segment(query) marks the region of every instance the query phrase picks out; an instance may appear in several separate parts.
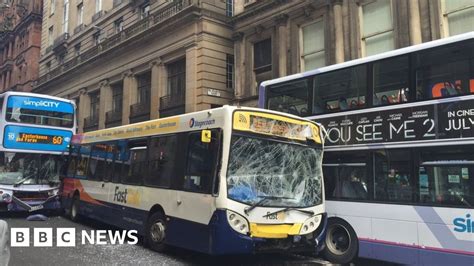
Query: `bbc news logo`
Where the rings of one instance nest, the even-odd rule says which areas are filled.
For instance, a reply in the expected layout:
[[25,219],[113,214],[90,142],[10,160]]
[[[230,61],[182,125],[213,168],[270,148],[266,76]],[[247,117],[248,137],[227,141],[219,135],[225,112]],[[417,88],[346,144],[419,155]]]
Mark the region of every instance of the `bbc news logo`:
[[53,228],[33,228],[32,233],[30,228],[11,228],[11,247],[30,247],[31,241],[29,240],[33,239],[33,247],[52,247],[54,245],[58,247],[74,247],[79,243],[82,245],[105,245],[109,244],[116,245],[124,245],[122,244],[134,245],[138,243],[138,234],[136,230],[123,231],[117,230],[89,230],[91,231],[81,230],[80,239],[76,239],[76,228],[56,228],[56,232],[53,232]]

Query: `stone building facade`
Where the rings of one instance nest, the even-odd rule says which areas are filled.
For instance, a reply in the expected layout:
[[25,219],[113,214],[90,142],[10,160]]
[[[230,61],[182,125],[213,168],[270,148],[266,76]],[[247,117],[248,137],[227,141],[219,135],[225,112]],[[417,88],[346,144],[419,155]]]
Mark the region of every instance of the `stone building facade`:
[[275,1],[257,0],[235,1],[234,14],[232,21],[234,31],[233,35],[235,56],[235,103],[243,105],[257,106],[258,85],[261,81],[301,72],[382,52],[417,44],[474,30],[474,1],[470,0],[451,1],[447,0],[304,0],[300,1],[282,0]]
[[33,84],[38,77],[41,37],[42,9],[42,0],[4,0],[0,5],[0,91],[32,91]]
[[79,107],[78,117],[80,131],[104,128],[220,106],[229,103],[256,107],[259,85],[262,81],[354,59],[474,30],[474,4],[472,0],[277,0],[93,0],[44,0],[43,20],[41,42],[40,76],[34,91],[74,99]]
[[226,1],[216,0],[94,0],[44,0],[43,24],[41,45],[40,75],[34,92],[49,94],[76,100],[78,110],[79,132],[104,128],[220,106],[231,101],[234,97],[232,76],[233,54],[232,29],[227,21]]

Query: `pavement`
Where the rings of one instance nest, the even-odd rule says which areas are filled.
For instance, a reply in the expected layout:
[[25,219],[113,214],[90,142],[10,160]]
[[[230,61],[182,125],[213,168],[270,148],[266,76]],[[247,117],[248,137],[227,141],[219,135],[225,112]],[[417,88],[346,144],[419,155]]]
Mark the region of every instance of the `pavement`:
[[[75,247],[56,247],[56,234],[53,232],[53,247],[33,247],[33,236],[30,237],[30,247],[11,247],[10,266],[20,265],[22,266],[29,265],[77,265],[334,265],[321,259],[302,256],[279,254],[271,254],[240,256],[224,256],[214,257],[207,255],[176,248],[169,248],[163,253],[154,252],[144,247],[140,242],[136,245],[116,245],[109,243],[102,245],[81,244],[81,231],[85,230],[89,233],[93,230],[117,230],[105,224],[89,220],[84,220],[79,223],[73,222],[61,216],[50,216],[47,221],[26,221],[26,215],[9,215],[9,217],[0,217],[7,222],[10,228],[29,227],[76,228],[76,235],[77,243]],[[380,264],[362,260],[355,265],[380,265]]]

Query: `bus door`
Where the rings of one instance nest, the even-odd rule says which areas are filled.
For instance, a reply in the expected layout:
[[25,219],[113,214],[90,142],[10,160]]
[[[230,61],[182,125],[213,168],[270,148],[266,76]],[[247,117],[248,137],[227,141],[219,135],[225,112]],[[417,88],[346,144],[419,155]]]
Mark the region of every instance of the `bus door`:
[[[217,175],[220,163],[219,153],[220,147],[220,131],[216,130],[204,130],[190,133],[185,136],[185,142],[184,174],[180,185],[181,189],[176,191],[176,216],[189,222],[181,226],[176,224],[174,228],[170,228],[171,233],[175,233],[177,244],[191,248],[201,248],[203,252],[208,249],[210,231],[208,226],[211,218],[216,208],[213,193],[215,185],[218,180]],[[193,242],[188,240],[193,238]]]
[[[84,190],[80,196],[81,201],[86,201],[86,209],[87,215],[95,216],[98,218],[104,218],[102,216],[107,198],[108,191],[102,180],[106,167],[106,157],[107,151],[104,144],[95,144],[90,147],[90,151],[88,163],[86,165],[86,169],[83,171],[86,181],[81,182]],[[81,149],[82,154],[82,150],[83,146]]]

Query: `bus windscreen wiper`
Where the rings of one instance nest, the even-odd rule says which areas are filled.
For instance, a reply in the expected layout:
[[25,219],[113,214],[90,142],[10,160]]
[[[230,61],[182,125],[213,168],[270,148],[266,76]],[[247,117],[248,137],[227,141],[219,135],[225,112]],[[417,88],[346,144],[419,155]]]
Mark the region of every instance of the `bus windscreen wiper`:
[[292,199],[294,198],[287,197],[269,196],[259,196],[257,197],[262,197],[262,199],[258,201],[249,207],[245,208],[244,211],[247,216],[248,214],[248,213],[257,207],[262,205],[265,201],[275,199]]
[[302,213],[306,214],[310,216],[314,215],[314,212],[312,211],[304,210],[292,207],[286,207],[286,208],[270,213],[267,214],[262,217],[268,217],[277,214],[281,212],[286,212],[292,210],[298,211]]

